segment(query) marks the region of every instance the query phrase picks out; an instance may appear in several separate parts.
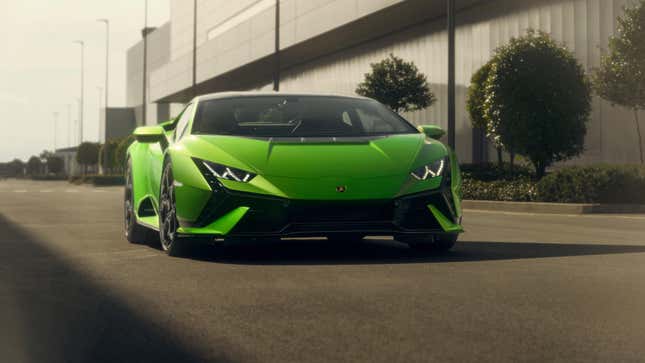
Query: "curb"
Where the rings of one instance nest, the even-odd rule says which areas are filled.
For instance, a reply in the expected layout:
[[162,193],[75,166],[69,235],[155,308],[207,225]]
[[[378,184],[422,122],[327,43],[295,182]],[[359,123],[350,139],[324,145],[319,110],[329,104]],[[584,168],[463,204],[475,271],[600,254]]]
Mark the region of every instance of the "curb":
[[645,214],[645,205],[631,204],[609,204],[591,203],[585,204],[563,203],[524,202],[488,201],[482,200],[462,200],[462,209],[495,211],[504,212],[516,212],[533,213],[556,214]]

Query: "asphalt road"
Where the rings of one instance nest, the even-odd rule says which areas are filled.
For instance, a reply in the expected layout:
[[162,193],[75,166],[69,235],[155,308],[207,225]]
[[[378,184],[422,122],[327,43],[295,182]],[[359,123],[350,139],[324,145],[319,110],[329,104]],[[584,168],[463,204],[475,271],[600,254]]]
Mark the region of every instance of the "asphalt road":
[[581,361],[645,361],[645,216],[559,216],[466,211],[465,220],[466,233],[453,253],[445,256],[419,255],[388,239],[371,239],[362,245],[331,245],[322,240],[293,240],[280,243],[201,248],[186,258],[169,258],[153,247],[127,244],[121,232],[121,189],[115,188],[95,189],[60,182],[0,181],[0,362],[278,362]]

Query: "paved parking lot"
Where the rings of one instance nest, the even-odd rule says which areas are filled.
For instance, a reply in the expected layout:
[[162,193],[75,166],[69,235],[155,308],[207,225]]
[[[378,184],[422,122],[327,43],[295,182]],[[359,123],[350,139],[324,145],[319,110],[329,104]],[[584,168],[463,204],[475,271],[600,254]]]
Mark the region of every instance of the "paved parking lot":
[[323,240],[290,240],[279,243],[200,248],[185,258],[169,258],[153,247],[127,244],[121,233],[121,190],[117,188],[91,188],[62,182],[0,181],[0,360],[8,362],[99,362],[104,361],[205,362],[288,362],[567,361],[643,361],[645,357],[645,216],[579,216],[518,214],[466,211],[465,219],[466,232],[454,252],[446,256],[420,255],[387,238],[372,238],[362,244],[330,244]]

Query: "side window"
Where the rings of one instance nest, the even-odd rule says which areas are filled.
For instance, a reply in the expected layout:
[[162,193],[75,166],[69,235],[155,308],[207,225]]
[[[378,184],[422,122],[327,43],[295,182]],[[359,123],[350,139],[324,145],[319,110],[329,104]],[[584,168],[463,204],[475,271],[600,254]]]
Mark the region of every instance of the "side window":
[[175,136],[175,141],[176,141],[183,137],[187,129],[192,113],[193,108],[193,104],[190,104],[185,108],[180,117],[176,127]]

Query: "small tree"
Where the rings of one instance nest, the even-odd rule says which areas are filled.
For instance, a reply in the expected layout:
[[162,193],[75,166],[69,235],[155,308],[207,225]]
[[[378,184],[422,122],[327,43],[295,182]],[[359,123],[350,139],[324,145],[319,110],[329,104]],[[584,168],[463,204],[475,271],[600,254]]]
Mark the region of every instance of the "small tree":
[[62,173],[64,168],[64,161],[61,157],[54,155],[47,157],[46,161],[47,167],[49,173],[58,174]]
[[9,163],[8,162],[8,167],[10,175],[14,177],[19,177],[24,175],[25,163],[18,159],[14,159],[14,160]]
[[40,175],[42,172],[42,162],[39,156],[31,156],[27,163],[27,174],[31,176]]
[[119,145],[120,140],[110,140],[101,146],[99,153],[99,163],[103,169],[105,174],[112,174],[117,170],[118,166],[116,162],[116,152]]
[[99,147],[98,143],[84,142],[79,145],[76,157],[77,162],[83,167],[84,175],[87,171],[88,167],[93,165],[97,165],[98,161]]
[[625,9],[625,15],[618,18],[618,30],[617,35],[609,39],[609,53],[602,57],[600,68],[594,71],[593,80],[594,88],[601,97],[615,105],[619,105],[629,108],[633,111],[635,126],[638,138],[641,165],[645,162],[642,138],[638,114],[639,110],[645,110],[645,0],[640,0],[636,6]]
[[492,66],[492,60],[484,65],[472,76],[470,85],[468,91],[467,103],[466,105],[471,119],[472,127],[483,130],[488,138],[493,142],[497,151],[498,163],[501,167],[503,163],[502,154],[503,145],[502,145],[498,135],[494,134],[491,128],[490,121],[486,116],[485,111],[485,103],[487,96],[486,89],[486,85]]
[[502,143],[509,152],[526,156],[533,163],[538,179],[545,175],[546,168],[554,162],[568,159],[578,155],[583,151],[586,126],[591,109],[591,94],[590,85],[582,67],[571,52],[551,39],[546,33],[529,30],[526,36],[512,39],[509,44],[497,49],[487,82],[486,91],[488,95],[485,104],[485,114],[490,120],[491,132],[499,136]]
[[134,136],[130,134],[129,136],[118,141],[118,145],[115,151],[115,168],[116,168],[115,172],[124,172],[124,168],[126,159],[126,155],[128,147],[134,142]]
[[431,106],[436,100],[435,96],[430,90],[426,76],[420,72],[413,62],[407,62],[391,54],[389,57],[377,63],[371,64],[372,72],[365,74],[365,80],[359,84],[355,92],[360,95],[374,99],[386,105],[397,113],[424,109]]

